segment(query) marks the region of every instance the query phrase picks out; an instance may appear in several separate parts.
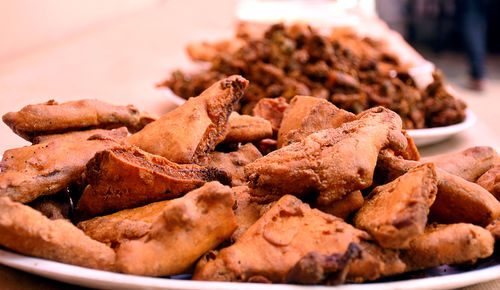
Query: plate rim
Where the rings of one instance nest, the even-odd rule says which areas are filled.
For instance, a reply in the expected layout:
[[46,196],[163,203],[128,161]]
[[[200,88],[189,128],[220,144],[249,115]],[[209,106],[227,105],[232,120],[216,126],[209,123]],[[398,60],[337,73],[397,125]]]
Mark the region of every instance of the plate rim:
[[477,116],[469,108],[465,109],[466,117],[462,122],[452,125],[447,126],[430,128],[420,129],[409,129],[405,131],[413,138],[424,137],[430,137],[450,135],[463,131],[473,126],[477,121]]
[[[138,289],[142,288],[153,289],[180,289],[184,290],[201,289],[255,289],[255,283],[227,282],[199,281],[138,276],[92,269],[24,255],[0,248],[0,264],[36,275],[71,284],[90,287],[102,287],[110,289]],[[449,289],[467,286],[495,280],[500,278],[500,263],[485,268],[459,273],[440,276],[389,282],[376,282],[364,284],[346,284],[335,286],[336,290],[397,289]],[[260,284],[258,288],[277,290],[320,290],[333,289],[330,286],[295,285],[287,284]]]

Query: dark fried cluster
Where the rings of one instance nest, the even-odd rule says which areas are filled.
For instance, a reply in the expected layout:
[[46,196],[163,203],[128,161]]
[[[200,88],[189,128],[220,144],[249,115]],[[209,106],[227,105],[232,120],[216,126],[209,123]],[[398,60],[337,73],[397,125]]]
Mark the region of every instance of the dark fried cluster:
[[176,71],[159,86],[167,86],[176,94],[186,99],[198,95],[212,83],[229,75],[238,74],[248,79],[250,83],[241,102],[240,113],[249,114],[260,99],[282,97],[289,101],[296,95],[308,95],[329,100],[338,107],[354,113],[358,113],[374,106],[384,106],[396,112],[402,117],[404,129],[414,129],[445,126],[459,123],[465,119],[465,103],[449,94],[444,88],[442,75],[438,70],[434,74],[434,82],[423,90],[418,88],[407,67],[401,63],[397,56],[389,52],[384,43],[367,37],[362,38],[349,29],[336,29],[328,37],[321,34],[309,26],[300,25],[286,26],[282,24],[276,24],[267,29],[260,38],[239,32],[236,40],[243,44],[237,49],[219,49],[210,59],[211,65],[210,69],[191,74]]

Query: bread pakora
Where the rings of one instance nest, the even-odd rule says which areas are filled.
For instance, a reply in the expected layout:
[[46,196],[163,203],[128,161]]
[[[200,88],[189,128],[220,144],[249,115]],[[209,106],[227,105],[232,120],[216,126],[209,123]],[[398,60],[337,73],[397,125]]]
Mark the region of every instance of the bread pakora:
[[163,212],[163,210],[169,201],[165,199],[165,201],[154,202],[140,207],[118,211],[118,212],[108,215],[96,217],[89,220],[83,221],[77,224],[77,226],[93,239],[109,245],[114,248],[118,246],[126,240],[134,240],[142,237],[148,233],[154,220]]
[[234,75],[215,83],[197,97],[191,98],[185,103],[148,125],[142,130],[126,138],[125,143],[129,145],[134,145],[148,152],[162,156],[175,163],[196,163],[203,158],[219,143],[223,140],[227,128],[226,124],[235,104],[242,97],[248,81],[240,76]]
[[51,220],[44,216],[39,212],[30,207],[14,201],[7,197],[0,197],[0,245],[20,253],[33,256],[79,266],[110,271],[115,271],[115,252],[110,248],[104,244],[94,240],[89,237],[69,222],[63,219]]
[[285,194],[301,196],[311,193],[319,192],[317,199],[318,204],[326,205],[341,199],[347,193],[365,188],[371,185],[379,151],[383,148],[392,147],[401,150],[407,146],[406,138],[401,132],[401,120],[398,115],[382,107],[376,107],[368,110],[359,115],[356,121],[345,123],[338,128],[326,129],[312,134],[300,141],[281,148],[259,159],[245,167],[245,173],[255,199],[268,200],[275,200]]
[[498,241],[500,240],[500,218],[498,218],[496,219],[485,228],[489,231],[491,231],[490,232],[497,242]]
[[290,101],[290,106],[285,110],[277,138],[279,148],[301,140],[310,134],[325,129],[332,128],[336,128],[345,123],[355,120],[356,116],[354,114],[338,108],[334,105],[326,100],[315,97],[305,96],[296,96]]
[[242,146],[239,146],[237,150],[228,153],[218,152],[214,151],[208,155],[207,160],[205,164],[209,164],[212,167],[214,167],[228,174],[231,178],[231,185],[234,186],[244,185],[246,181],[244,171],[244,167],[262,156],[258,149],[251,143],[248,143]]
[[34,137],[45,135],[98,128],[105,129],[111,129],[125,126],[132,132],[136,132],[140,130],[147,124],[155,120],[156,118],[146,113],[141,113],[138,109],[131,105],[125,106],[117,106],[93,99],[82,99],[84,100],[72,101],[60,104],[53,100],[40,104],[35,104],[26,106],[17,112],[10,112],[4,115],[2,119],[14,132],[28,141],[32,141]]
[[217,182],[210,182],[200,188],[190,192],[183,197],[170,201],[153,223],[148,234],[142,238],[138,240],[124,242],[117,250],[117,259],[116,263],[119,270],[125,273],[138,275],[165,276],[183,273],[204,253],[214,248],[229,237],[237,227],[232,208],[234,204],[233,195],[230,188]]
[[[500,202],[493,195],[483,188],[475,183],[469,182],[460,177],[449,173],[439,168],[436,168],[437,187],[438,189],[434,203],[430,209],[429,220],[441,223],[456,223],[463,222],[486,226],[495,219],[500,216]],[[377,175],[383,175],[384,182],[389,182],[407,172],[411,169],[421,164],[420,162],[401,159],[384,150],[379,156],[377,164]]]
[[266,120],[259,117],[255,117],[247,115],[241,115],[233,111],[229,117],[227,128],[228,127],[222,142],[226,143],[230,143],[249,142],[256,141],[273,136],[273,132],[272,127],[270,122]]
[[365,232],[359,230],[337,218],[310,207],[292,195],[285,195],[239,238],[236,243],[223,249],[214,257],[214,253],[207,254],[198,262],[193,276],[194,280],[238,281],[243,282],[262,277],[271,282],[284,283],[288,272],[301,258],[313,251],[326,255],[346,253],[351,243],[358,243],[363,239],[368,239],[369,235]]
[[227,184],[231,181],[224,172],[212,167],[206,167],[193,164],[176,164],[160,156],[148,153],[136,147],[128,147],[124,146],[98,152],[86,165],[85,178],[87,185],[75,209],[75,219],[81,220],[98,215],[142,205],[149,202],[157,201],[174,198],[199,187],[210,181],[219,180]]
[[50,141],[34,145],[12,149],[5,151],[0,166],[0,196],[8,196],[13,200],[25,203],[35,200],[39,196],[54,194],[79,181],[86,164],[97,152],[120,145],[114,137],[118,135],[125,136],[128,132],[125,127],[107,132],[94,134],[85,139],[81,136],[70,133]]
[[260,117],[269,121],[270,121],[274,133],[277,133],[281,125],[283,115],[288,105],[285,98],[279,97],[277,98],[263,98],[258,101],[252,109],[251,113],[253,116]]
[[489,231],[481,227],[470,224],[462,223],[457,224],[441,225],[434,224],[427,227],[425,233],[412,241],[409,248],[401,252],[401,258],[407,265],[407,271],[411,271],[434,267],[447,264],[474,263],[477,259],[488,257],[493,253],[494,247],[494,240]]
[[420,161],[427,162],[432,162],[439,168],[449,173],[453,174],[471,182],[476,182],[477,179],[492,167],[496,163],[500,162],[500,158],[497,152],[492,147],[484,146],[477,146],[468,148],[462,151],[444,154],[424,158]]
[[236,222],[238,227],[231,236],[231,241],[234,242],[238,240],[244,232],[246,232],[260,217],[264,206],[252,201],[248,186],[237,186],[232,188],[232,190],[235,200],[235,205],[234,210]]
[[313,202],[313,206],[326,213],[331,214],[337,217],[339,217],[345,220],[353,213],[360,209],[363,205],[365,201],[361,191],[357,190],[346,194],[342,199],[335,201],[330,204],[326,205],[319,205]]
[[372,191],[364,205],[356,214],[354,218],[355,227],[365,230],[372,235],[378,244],[385,248],[400,249],[408,248],[410,241],[423,234],[427,221],[427,217],[430,207],[435,200],[437,189],[437,180],[434,166],[431,162],[413,168],[403,175],[391,182],[377,187]]
[[495,165],[482,175],[480,176],[476,182],[479,185],[487,190],[494,195],[497,200],[500,200],[500,162],[495,164]]

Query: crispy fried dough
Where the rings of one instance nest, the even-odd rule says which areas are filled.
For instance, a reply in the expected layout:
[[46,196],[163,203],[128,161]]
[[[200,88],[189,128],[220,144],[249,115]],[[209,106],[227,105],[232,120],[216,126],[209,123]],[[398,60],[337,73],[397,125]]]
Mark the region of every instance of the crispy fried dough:
[[127,240],[132,240],[140,238],[148,233],[154,220],[163,212],[163,210],[169,201],[154,202],[144,206],[120,211],[109,215],[97,217],[86,221],[80,222],[77,226],[93,239],[109,245],[114,248]]
[[266,120],[259,117],[255,117],[247,115],[241,115],[236,112],[232,112],[229,117],[228,124],[228,128],[222,142],[226,143],[230,143],[249,142],[256,141],[273,136],[273,132],[272,127],[270,122]]
[[344,254],[348,249],[350,243],[358,243],[363,239],[369,238],[368,234],[351,226],[340,219],[309,207],[293,196],[285,195],[238,239],[236,243],[221,250],[214,259],[213,252],[203,257],[197,265],[193,276],[193,280],[242,281],[251,281],[253,277],[262,277],[272,282],[283,283],[289,270],[303,257],[311,251],[326,255],[337,254]]
[[[441,223],[456,223],[463,222],[486,226],[496,218],[500,216],[500,202],[490,193],[475,183],[469,182],[459,177],[449,173],[439,168],[436,168],[436,175],[438,182],[437,186],[438,190],[435,201],[430,210],[429,220]],[[384,175],[383,179],[387,182],[393,180],[411,169],[421,164],[420,162],[406,160],[394,156],[387,151],[383,151],[379,156],[377,167],[377,175]]]
[[146,236],[139,240],[125,242],[118,248],[116,264],[119,270],[125,273],[140,275],[165,276],[183,273],[204,253],[214,248],[229,237],[236,228],[236,224],[232,208],[234,203],[233,196],[229,187],[224,186],[217,182],[211,182],[198,189],[192,191],[181,198],[172,200],[167,204],[162,213],[153,223],[150,231]]
[[43,196],[38,198],[32,202],[27,205],[40,212],[45,216],[51,220],[60,219],[70,219],[70,215],[72,211],[72,201],[69,194],[64,191],[57,194],[48,196]]
[[500,163],[496,163],[495,165],[482,175],[480,176],[476,182],[479,185],[487,190],[494,195],[497,200],[500,200]]
[[94,156],[96,152],[119,145],[117,141],[109,136],[115,136],[119,132],[127,134],[126,128],[121,128],[114,132],[93,135],[86,139],[83,139],[72,134],[55,139],[49,142],[18,148],[12,149],[5,151],[0,167],[0,196],[8,196],[13,200],[25,203],[35,200],[38,196],[54,194],[64,189],[79,180],[87,162]]
[[288,106],[286,99],[282,97],[276,98],[263,98],[259,100],[252,110],[252,115],[258,117],[265,119],[271,122],[272,128],[274,133],[277,133],[280,127],[282,120],[284,112]]
[[248,81],[240,76],[235,75],[215,83],[197,97],[191,98],[185,103],[162,117],[156,121],[149,124],[142,130],[126,138],[125,143],[129,145],[135,145],[148,152],[162,156],[175,163],[196,163],[200,158],[204,158],[215,146],[223,140],[226,129],[226,123],[235,103],[242,97]]
[[364,203],[364,198],[361,191],[357,190],[346,194],[343,198],[328,205],[324,205],[324,206],[316,204],[313,206],[324,212],[341,218],[345,220],[353,213],[362,207]]
[[494,240],[490,232],[481,227],[470,224],[460,223],[459,224],[441,225],[432,225],[426,228],[425,234],[421,235],[410,243],[410,248],[401,252],[401,258],[407,265],[407,271],[418,270],[448,264],[457,264],[469,262],[475,263],[478,258],[485,258],[491,255],[494,249]]
[[227,173],[231,178],[231,185],[234,186],[244,185],[246,181],[244,171],[244,167],[262,156],[258,149],[251,143],[248,143],[242,146],[241,146],[235,151],[227,153],[219,152],[213,152],[208,155],[207,162],[209,165]]
[[420,161],[427,162],[431,162],[435,163],[436,167],[440,168],[449,173],[453,174],[471,182],[476,182],[477,179],[492,167],[496,163],[500,162],[500,158],[497,152],[492,147],[482,146],[477,146],[475,147],[471,147],[461,151],[433,156],[424,158]]
[[44,135],[97,128],[108,129],[116,128],[125,126],[132,132],[139,131],[147,124],[155,120],[155,118],[146,113],[141,113],[138,109],[131,105],[125,106],[117,106],[93,99],[82,99],[84,100],[72,101],[60,104],[52,100],[45,103],[26,106],[17,112],[10,112],[4,115],[2,119],[14,132],[28,141],[32,141],[34,137]]
[[366,111],[359,115],[357,120],[346,123],[337,128],[327,129],[312,134],[300,141],[281,148],[246,166],[245,171],[249,184],[256,199],[265,200],[275,200],[286,193],[301,196],[311,193],[320,192],[316,202],[321,205],[327,205],[342,198],[347,193],[365,188],[371,185],[379,151],[384,147],[405,148],[407,144],[405,136],[401,132],[401,120],[397,114],[381,107],[377,107]]
[[498,241],[500,240],[500,218],[498,218],[495,220],[486,227],[487,230],[490,231],[490,232],[497,242]]
[[284,113],[280,128],[278,132],[278,148],[282,147],[301,140],[310,134],[325,129],[339,127],[341,124],[355,120],[357,118],[354,114],[338,108],[334,105],[326,100],[314,97],[306,96],[295,96],[291,101]]
[[59,138],[64,138],[67,140],[79,141],[77,140],[85,141],[90,137],[94,135],[101,135],[109,137],[118,140],[122,139],[128,135],[128,131],[125,126],[120,128],[111,130],[101,129],[96,129],[81,131],[75,131],[64,133],[39,136],[32,139],[33,145],[37,144],[46,143],[55,140]]
[[372,235],[379,245],[385,248],[400,249],[408,248],[410,241],[423,234],[427,221],[427,217],[430,207],[435,200],[437,189],[437,182],[434,164],[427,163],[422,165],[415,167],[403,175],[391,182],[377,187],[373,190],[362,208],[356,214],[354,218],[354,223],[357,228],[363,229]]
[[27,206],[11,200],[7,197],[0,197],[0,244],[5,247],[24,254],[70,264],[91,268],[112,271],[115,269],[115,254],[113,250],[105,245],[90,238],[69,222],[61,219],[55,220],[50,220],[37,211]]
[[176,164],[160,156],[150,154],[136,147],[118,147],[99,152],[88,162],[85,172],[85,178],[89,185],[85,189],[77,205],[75,212],[75,219],[80,220],[102,214],[143,205],[149,202],[174,198],[199,187],[209,181],[218,180],[228,183],[229,179],[226,174],[213,167],[205,167],[193,164]]
[[249,192],[249,188],[246,186],[239,186],[231,188],[235,199],[235,206],[234,210],[236,222],[238,227],[231,236],[231,241],[235,242],[240,238],[242,234],[248,230],[260,217],[264,206],[252,201],[251,200],[251,196]]

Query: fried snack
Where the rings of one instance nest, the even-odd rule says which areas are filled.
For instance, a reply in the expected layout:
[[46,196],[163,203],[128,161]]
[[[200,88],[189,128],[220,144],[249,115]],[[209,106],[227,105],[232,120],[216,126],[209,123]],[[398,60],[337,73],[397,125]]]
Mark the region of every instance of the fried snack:
[[98,152],[119,145],[117,141],[111,137],[121,132],[124,136],[128,133],[126,128],[120,128],[105,134],[96,134],[84,139],[71,134],[57,138],[49,142],[18,148],[12,149],[5,151],[0,166],[1,170],[0,175],[0,196],[8,196],[13,200],[25,203],[35,200],[39,196],[54,194],[64,189],[79,180],[87,162]]
[[498,241],[500,240],[500,218],[498,218],[495,220],[486,227],[487,230],[490,231],[490,232],[497,242]]
[[401,132],[401,120],[397,114],[381,107],[377,107],[366,111],[359,115],[357,120],[344,124],[337,128],[327,129],[312,134],[300,141],[281,148],[259,159],[245,167],[245,172],[254,198],[266,201],[275,200],[285,194],[301,196],[311,193],[320,192],[317,201],[319,205],[327,205],[340,199],[349,192],[366,188],[372,184],[373,175],[379,151],[386,147],[392,147],[401,150],[407,146],[406,138]]
[[78,223],[77,226],[87,235],[93,239],[101,242],[115,248],[125,241],[130,240],[138,239],[144,236],[150,231],[151,225],[156,218],[160,216],[169,201],[165,200],[148,204],[144,206],[120,211],[109,215],[97,217]]
[[280,128],[278,132],[278,148],[282,147],[301,140],[312,133],[325,129],[336,128],[344,123],[352,121],[357,118],[354,114],[338,108],[334,105],[323,99],[307,96],[296,96],[291,100],[290,104],[284,113]]
[[129,145],[135,145],[148,152],[162,156],[175,163],[196,163],[203,158],[219,143],[223,140],[227,128],[226,123],[235,103],[241,98],[247,85],[248,81],[240,76],[234,75],[215,83],[198,97],[190,98],[187,102],[148,125],[142,130],[126,138],[125,143]]
[[5,247],[20,253],[33,256],[52,260],[64,263],[102,270],[115,271],[115,254],[112,249],[101,243],[93,240],[69,222],[61,219],[55,220],[50,220],[37,211],[25,205],[13,201],[7,197],[0,197],[0,244]]
[[[429,220],[441,223],[456,223],[463,222],[486,226],[495,219],[500,216],[500,202],[494,198],[494,196],[478,185],[467,181],[459,177],[449,173],[439,168],[436,168],[436,177],[438,181],[438,190],[434,204],[430,208]],[[384,180],[389,181],[393,180],[411,169],[421,164],[420,162],[406,160],[394,156],[386,151],[383,151],[379,156],[377,166],[377,175],[384,175]]]
[[255,117],[247,115],[241,115],[234,111],[229,117],[228,124],[228,128],[225,134],[222,142],[226,143],[230,143],[249,142],[256,141],[273,136],[273,132],[272,127],[270,122],[266,120],[259,117]]
[[81,131],[74,131],[65,133],[57,134],[46,135],[34,137],[32,141],[33,145],[50,142],[59,138],[65,138],[66,140],[71,139],[76,142],[77,141],[85,141],[90,137],[94,135],[101,135],[109,137],[118,140],[122,139],[128,135],[128,131],[125,126],[120,128],[111,130],[101,129],[96,129]]
[[324,212],[346,220],[350,215],[358,210],[363,206],[364,202],[364,198],[361,191],[357,190],[346,194],[343,198],[328,205],[323,206],[316,204],[313,206]]
[[252,115],[258,117],[265,119],[271,122],[272,128],[274,133],[277,133],[281,125],[283,115],[288,105],[285,98],[279,97],[277,98],[263,98],[258,101],[252,109]]
[[494,249],[494,239],[488,230],[471,224],[459,223],[460,224],[440,225],[433,224],[427,228],[424,234],[413,240],[410,244],[410,248],[401,252],[401,258],[407,265],[407,271],[419,270],[438,266],[448,264],[474,263],[480,258],[485,258],[491,255]]
[[471,182],[476,182],[477,179],[492,167],[496,163],[500,162],[500,158],[497,152],[492,147],[482,146],[476,146],[457,152],[432,156],[424,158],[420,161],[427,162],[433,162],[438,167],[449,173],[453,174]]
[[313,209],[293,196],[285,195],[238,239],[236,243],[220,251],[215,257],[213,252],[206,255],[198,262],[193,275],[193,280],[237,281],[242,282],[257,279],[279,283],[285,283],[287,274],[301,258],[313,251],[327,255],[338,254],[342,255],[347,252],[350,243],[358,243],[363,239],[369,238],[368,234],[351,226],[340,219]]
[[228,40],[223,40],[212,43],[207,42],[203,42],[191,43],[187,45],[186,50],[189,56],[192,60],[209,62],[214,61],[218,54],[226,52],[231,53],[237,51],[245,43],[240,39],[232,39]]
[[70,215],[73,209],[72,200],[68,192],[64,191],[54,195],[40,197],[35,200],[27,205],[40,212],[48,218],[52,220],[61,219],[70,219]]
[[88,184],[78,202],[75,212],[75,219],[81,220],[102,214],[143,205],[150,202],[174,198],[199,187],[209,181],[218,180],[228,184],[229,180],[226,174],[215,168],[201,166],[193,164],[176,164],[160,156],[148,153],[136,147],[118,147],[99,152],[88,162],[85,172],[85,177]]
[[258,149],[251,143],[248,143],[240,147],[235,151],[227,153],[219,152],[213,152],[209,154],[207,160],[207,164],[220,170],[228,174],[231,178],[231,185],[234,186],[244,185],[246,181],[244,171],[244,167],[262,156]]
[[294,284],[307,284],[312,285],[317,284],[332,285],[336,285],[344,283],[349,269],[350,264],[361,256],[361,251],[356,243],[351,243],[344,254],[323,255],[313,251],[300,259],[288,272],[286,276],[286,282]]
[[147,124],[155,120],[155,118],[146,113],[141,113],[138,109],[131,105],[125,106],[115,106],[92,98],[58,104],[55,100],[51,100],[45,103],[25,106],[18,112],[10,112],[4,115],[2,119],[16,134],[29,141],[38,136],[97,128],[106,129],[118,128],[125,126],[132,132],[140,131]]
[[139,240],[129,241],[122,244],[117,251],[117,258],[116,263],[119,270],[125,273],[138,275],[165,276],[183,273],[204,253],[214,248],[229,237],[237,227],[232,209],[234,202],[233,196],[229,187],[224,186],[217,182],[211,182],[198,189],[190,192],[181,198],[172,200],[167,204],[162,213],[153,223],[150,232],[144,237]]
[[252,201],[251,200],[250,189],[246,186],[238,186],[232,188],[233,195],[235,200],[235,206],[234,210],[235,218],[238,227],[231,236],[231,241],[234,242],[238,240],[244,232],[246,232],[260,217],[264,206]]
[[403,175],[391,182],[377,187],[372,191],[364,205],[356,214],[354,218],[355,227],[365,230],[372,235],[379,245],[385,248],[400,249],[408,248],[410,241],[423,234],[427,221],[428,212],[436,197],[437,183],[435,169],[433,163],[428,163],[415,167]]
[[500,200],[500,163],[496,163],[495,165],[482,175],[480,176],[476,182],[479,185],[487,190],[494,195],[497,200]]

